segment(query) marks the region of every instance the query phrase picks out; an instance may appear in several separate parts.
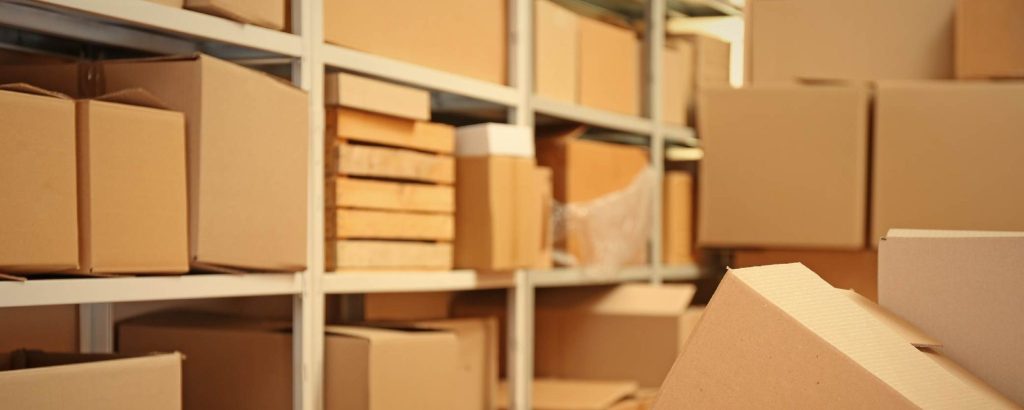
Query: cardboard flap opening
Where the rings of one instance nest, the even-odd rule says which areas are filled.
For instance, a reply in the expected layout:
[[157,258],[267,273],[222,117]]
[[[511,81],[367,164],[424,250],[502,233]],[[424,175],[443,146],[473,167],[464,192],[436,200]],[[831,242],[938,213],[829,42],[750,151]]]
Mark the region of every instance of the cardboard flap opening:
[[418,329],[412,328],[408,329],[382,328],[351,326],[335,326],[325,326],[325,333],[329,335],[345,336],[350,337],[368,340],[381,340],[394,339],[406,337],[414,337],[418,334],[437,334],[446,332],[429,329]]
[[926,334],[921,330],[915,326],[852,290],[839,289],[837,290],[843,294],[870,315],[877,320],[883,325],[896,333],[902,338],[912,345],[919,348],[937,348],[942,347],[942,343]]
[[142,88],[130,88],[108,93],[95,98],[95,100],[152,108],[165,110],[169,109],[167,105],[154,95],[148,91]]
[[43,89],[44,88],[37,87],[27,83],[12,83],[0,85],[0,90],[10,91],[15,92],[34,95],[44,96],[61,99],[70,99],[70,97],[64,94]]

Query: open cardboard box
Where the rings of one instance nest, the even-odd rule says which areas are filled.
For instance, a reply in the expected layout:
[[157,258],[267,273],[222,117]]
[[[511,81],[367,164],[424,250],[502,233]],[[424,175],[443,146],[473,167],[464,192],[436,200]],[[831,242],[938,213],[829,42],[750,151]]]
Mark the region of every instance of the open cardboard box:
[[704,408],[1018,408],[1014,404],[940,353],[941,344],[910,324],[851,291],[835,289],[801,264],[784,264],[732,270],[728,271],[685,347],[662,386],[655,409]]

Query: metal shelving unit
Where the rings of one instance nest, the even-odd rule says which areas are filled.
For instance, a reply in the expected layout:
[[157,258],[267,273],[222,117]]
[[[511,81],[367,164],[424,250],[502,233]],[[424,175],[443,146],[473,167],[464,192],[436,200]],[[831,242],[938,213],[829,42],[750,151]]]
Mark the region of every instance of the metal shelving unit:
[[202,52],[252,65],[284,67],[295,85],[309,93],[310,119],[310,154],[307,271],[296,273],[258,274],[230,274],[33,280],[25,282],[0,282],[0,307],[79,304],[81,344],[83,351],[109,351],[113,346],[113,304],[123,302],[256,296],[291,295],[293,302],[293,388],[295,409],[320,409],[323,402],[323,352],[326,296],[380,292],[460,291],[484,289],[505,289],[508,294],[508,365],[513,409],[527,409],[530,402],[533,354],[533,301],[536,288],[697,279],[697,265],[663,266],[658,262],[661,251],[661,192],[656,189],[652,206],[654,231],[650,239],[651,266],[621,269],[613,274],[584,269],[523,270],[511,272],[488,273],[460,270],[445,272],[359,272],[333,273],[324,271],[324,128],[323,92],[325,71],[344,70],[495,104],[507,110],[507,122],[532,128],[538,116],[587,124],[598,128],[633,134],[649,144],[652,167],[662,169],[668,143],[670,152],[677,145],[699,150],[693,129],[662,124],[659,92],[662,75],[660,65],[667,10],[665,0],[642,0],[646,17],[644,90],[645,96],[643,116],[628,116],[533,96],[533,0],[509,0],[509,85],[500,85],[323,43],[323,0],[291,0],[292,33],[284,33],[140,0],[0,0],[0,43],[18,49],[46,50],[47,41],[73,41],[143,55],[161,55]]

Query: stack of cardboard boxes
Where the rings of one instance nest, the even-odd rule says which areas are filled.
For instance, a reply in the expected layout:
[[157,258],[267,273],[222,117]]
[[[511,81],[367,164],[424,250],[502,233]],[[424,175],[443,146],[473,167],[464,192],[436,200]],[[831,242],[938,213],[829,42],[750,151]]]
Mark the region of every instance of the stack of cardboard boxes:
[[302,271],[306,265],[306,182],[308,170],[308,115],[305,93],[270,77],[206,55],[150,59],[15,66],[0,65],[0,82],[22,82],[46,87],[80,99],[76,101],[26,84],[5,86],[4,132],[0,133],[6,178],[0,184],[16,200],[3,202],[1,241],[8,245],[0,253],[0,270],[11,273],[53,272],[95,274],[182,273],[192,268],[204,270]]
[[[951,81],[956,78],[992,79],[1019,76],[1020,60],[1014,35],[1019,25],[990,14],[1011,15],[1015,1],[866,1],[857,3],[798,0],[759,0],[750,3],[747,18],[747,69],[749,86],[737,90],[713,89],[703,92],[699,126],[706,152],[701,175],[698,238],[702,246],[762,250],[737,253],[736,266],[749,266],[769,262],[813,260],[817,270],[836,284],[870,295],[875,294],[874,250],[885,231],[893,227],[1010,230],[1024,229],[1024,219],[1014,210],[1024,206],[1024,196],[1010,188],[1024,175],[1016,154],[1024,127],[1024,83],[1009,81]],[[853,264],[867,265],[853,273],[840,272]]]
[[430,101],[429,92],[347,74],[332,74],[327,77],[327,101],[329,105],[327,125],[327,185],[326,190],[327,270],[368,269],[372,270],[403,269],[451,270],[453,259],[452,241],[455,236],[455,161],[452,155],[455,146],[454,127],[430,122]]

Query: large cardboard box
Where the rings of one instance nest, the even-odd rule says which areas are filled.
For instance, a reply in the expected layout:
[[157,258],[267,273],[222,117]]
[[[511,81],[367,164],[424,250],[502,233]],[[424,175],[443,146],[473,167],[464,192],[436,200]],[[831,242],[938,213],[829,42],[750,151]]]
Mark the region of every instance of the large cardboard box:
[[953,77],[953,33],[955,0],[863,0],[859,1],[825,0],[751,0],[745,9],[746,25],[746,83],[754,84],[802,79],[836,79],[865,81],[903,79],[940,79]]
[[893,230],[887,234],[879,248],[879,303],[943,342],[943,352],[1020,405],[1024,405],[1024,340],[1024,327],[1019,326],[1020,312],[1024,311],[1024,233],[1003,232]]
[[283,30],[286,26],[286,8],[290,4],[285,0],[185,0],[184,7],[193,10],[222,17],[244,23],[249,23],[276,30]]
[[730,85],[731,44],[720,39],[702,34],[687,34],[672,37],[668,40],[677,47],[687,45],[691,50],[688,63],[691,67],[688,73],[691,77],[690,84],[692,88],[691,97],[695,100],[699,90],[706,88],[726,86]]
[[[631,399],[638,391],[636,383],[629,381],[601,381],[540,378],[532,380],[531,390],[532,394],[530,408],[536,410],[639,410]],[[499,404],[498,408],[504,410],[512,409],[508,383],[503,382],[500,387]]]
[[664,50],[662,64],[663,68],[662,106],[662,118],[665,123],[682,126],[687,125],[687,113],[693,86],[693,47],[687,42],[672,42]]
[[143,354],[154,351],[180,351],[186,358],[183,367],[184,384],[183,401],[185,409],[283,409],[292,407],[292,340],[288,324],[193,312],[164,312],[138,317],[120,323],[117,327],[118,352],[129,354]]
[[430,121],[431,110],[430,95],[429,91],[399,85],[369,78],[346,73],[330,73],[325,76],[325,102],[329,105],[336,105],[392,116],[415,120]]
[[868,91],[864,87],[775,85],[738,89],[707,89],[702,96],[699,127],[705,153],[700,174],[699,192],[698,245],[720,247],[771,247],[853,249],[864,247],[867,203]]
[[811,250],[739,250],[734,253],[733,260],[730,266],[736,268],[741,268],[789,263],[802,263],[834,287],[841,289],[850,289],[873,301],[878,301],[878,274],[877,265],[878,255],[876,251],[870,250],[847,251]]
[[389,329],[341,326],[326,326],[324,392],[324,408],[328,410],[364,409],[369,410],[394,409],[414,409],[446,410],[455,408],[457,395],[461,386],[457,386],[459,354],[456,335],[446,331]]
[[456,153],[457,161],[455,222],[455,267],[485,270],[505,270],[532,267],[540,255],[542,236],[541,194],[535,174],[536,164],[534,157],[533,134],[531,129],[501,124],[481,124],[458,128],[457,133]]
[[666,171],[663,176],[662,237],[662,262],[667,265],[679,265],[693,262],[693,178],[691,173],[680,171]]
[[449,319],[412,322],[407,324],[413,328],[450,331],[455,335],[458,347],[458,355],[454,380],[458,390],[452,410],[470,410],[495,409],[497,404],[499,372],[498,357],[499,335],[497,318],[485,318]]
[[1024,178],[1024,168],[1019,165],[1024,144],[1024,83],[915,82],[911,83],[884,83],[879,85],[876,97],[874,147],[871,238],[873,245],[891,228],[994,230],[1024,231],[1024,191],[1016,188]]
[[0,85],[0,189],[5,199],[0,202],[0,260],[0,271],[11,273],[61,271],[72,270],[78,268],[78,227],[76,177],[75,107],[67,97],[23,84]]
[[958,0],[956,11],[955,69],[957,78],[1024,78],[1024,36],[1024,4],[1018,0]]
[[628,115],[639,115],[641,94],[640,63],[640,44],[635,33],[631,30],[581,16],[578,20],[579,46],[579,79],[578,102],[585,106]]
[[[647,257],[646,241],[649,234],[645,227],[649,228],[650,193],[654,188],[648,175],[648,153],[642,148],[617,144],[580,139],[586,127],[539,130],[542,137],[537,140],[537,163],[552,169],[554,199],[562,204],[568,204],[561,221],[556,221],[556,236],[555,247],[566,250],[582,265],[599,264],[610,265],[643,264]],[[622,227],[633,227],[637,229],[626,229]]]
[[[658,287],[632,284],[609,288],[554,290],[538,294],[536,313],[535,372],[536,376],[596,380],[633,380],[646,387],[656,387],[660,385],[675,358],[681,351],[686,336],[684,332],[684,315],[695,292],[694,285],[666,285]],[[643,348],[625,348],[630,346]]]
[[21,350],[8,354],[0,354],[0,402],[6,408],[42,410],[56,410],[72,408],[83,410],[124,410],[142,408],[157,410],[181,410],[182,366],[183,355],[179,353],[148,354],[137,357],[107,354],[50,353],[39,351]]
[[580,18],[573,12],[560,6],[549,0],[534,0],[534,42],[535,46],[534,69],[534,91],[536,95],[570,103],[576,102],[579,88],[579,47],[578,22]]
[[494,83],[505,84],[507,72],[507,0],[437,0],[428,2],[415,0],[324,0],[324,37],[327,42],[345,47]]
[[5,58],[5,64],[0,64],[0,84],[11,83],[25,83],[49,91],[60,93],[75,99],[95,96],[96,90],[89,89],[90,84],[84,79],[91,68],[91,64],[86,62],[72,62],[56,60],[44,60],[28,59],[19,62],[15,57],[8,61],[3,55],[0,58]]
[[266,271],[302,271],[306,265],[306,233],[309,128],[308,102],[304,92],[267,75],[205,55],[161,59],[109,61],[102,65],[102,76],[106,89],[113,90],[140,87],[151,92],[173,109],[186,114],[188,161],[190,260],[195,267],[224,267]]
[[186,172],[185,118],[181,112],[168,111],[151,95],[143,90],[133,89],[112,93],[90,100],[81,100],[76,103],[77,119],[79,234],[79,271],[91,274],[117,274],[176,273],[189,271]]
[[1014,404],[934,349],[941,344],[906,322],[853,292],[835,289],[801,264],[787,264],[730,270],[723,279],[689,341],[663,384],[656,403],[655,409],[706,408],[1015,408]]
[[79,346],[78,329],[79,324],[77,310],[79,305],[53,305],[49,306],[11,307],[0,309],[0,329],[3,329],[4,335],[0,340],[0,353],[25,348],[33,350],[41,350],[55,352],[72,352],[77,351]]

